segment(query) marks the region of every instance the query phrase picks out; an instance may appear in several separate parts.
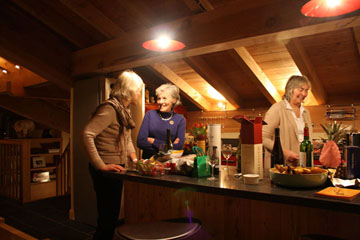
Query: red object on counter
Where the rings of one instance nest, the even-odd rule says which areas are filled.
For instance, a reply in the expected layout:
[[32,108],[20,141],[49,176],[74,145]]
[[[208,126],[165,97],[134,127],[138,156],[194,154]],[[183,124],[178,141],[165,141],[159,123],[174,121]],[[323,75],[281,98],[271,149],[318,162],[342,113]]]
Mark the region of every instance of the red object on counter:
[[242,115],[235,115],[237,116],[233,116],[233,119],[241,123],[240,135],[241,139],[241,144],[261,144],[262,142],[262,125],[266,125],[267,123],[262,120],[262,117],[256,117],[255,120],[250,120],[246,117]]
[[[236,156],[231,156],[228,160],[228,165],[231,166],[236,166],[236,160],[237,162]],[[222,164],[220,165],[226,165],[226,160],[221,154],[221,160]]]

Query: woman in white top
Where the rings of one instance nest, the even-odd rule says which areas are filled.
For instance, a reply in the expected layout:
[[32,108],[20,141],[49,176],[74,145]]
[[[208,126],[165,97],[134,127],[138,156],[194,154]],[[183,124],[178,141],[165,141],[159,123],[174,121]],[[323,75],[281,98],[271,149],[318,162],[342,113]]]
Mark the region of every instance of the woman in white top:
[[262,134],[263,136],[263,144],[265,148],[265,169],[269,169],[270,165],[271,152],[274,144],[274,138],[275,128],[280,128],[280,138],[285,159],[286,162],[296,164],[299,160],[299,146],[304,137],[304,127],[306,122],[308,126],[311,138],[312,127],[310,114],[308,110],[304,108],[302,104],[307,96],[308,92],[311,88],[311,82],[304,76],[291,76],[288,80],[285,89],[285,93],[282,101],[272,105],[266,114],[264,121],[268,124],[263,126]]

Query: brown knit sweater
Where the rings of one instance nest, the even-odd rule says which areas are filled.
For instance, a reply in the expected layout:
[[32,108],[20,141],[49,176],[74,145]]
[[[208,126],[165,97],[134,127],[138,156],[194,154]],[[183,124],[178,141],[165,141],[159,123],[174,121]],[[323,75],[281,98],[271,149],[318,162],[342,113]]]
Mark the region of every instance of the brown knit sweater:
[[107,163],[124,164],[129,156],[130,153],[135,152],[131,137],[131,129],[120,125],[122,121],[118,121],[118,115],[114,107],[108,104],[100,106],[94,115],[85,126],[82,136],[82,140],[89,158],[90,162],[95,168],[99,169]]

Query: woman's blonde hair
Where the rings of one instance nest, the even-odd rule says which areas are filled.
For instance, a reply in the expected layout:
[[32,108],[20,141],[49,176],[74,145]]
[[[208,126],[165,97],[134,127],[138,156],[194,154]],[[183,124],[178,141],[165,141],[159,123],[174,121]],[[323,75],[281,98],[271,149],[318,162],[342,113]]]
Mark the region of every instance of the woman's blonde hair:
[[176,99],[176,103],[171,107],[173,108],[181,104],[180,98],[179,89],[178,87],[172,84],[168,83],[164,84],[163,84],[156,89],[155,92],[156,96],[157,96],[162,93],[165,92],[169,93],[172,98],[175,99]]
[[311,88],[311,84],[307,77],[306,76],[294,75],[293,74],[288,80],[285,87],[285,93],[283,97],[285,99],[290,102],[293,91],[296,88],[300,88],[305,82],[309,87],[309,91]]
[[143,87],[143,81],[136,73],[131,70],[124,70],[118,77],[116,81],[113,85],[112,89],[110,93],[110,97],[115,97],[119,99],[130,100],[133,95],[140,89]]

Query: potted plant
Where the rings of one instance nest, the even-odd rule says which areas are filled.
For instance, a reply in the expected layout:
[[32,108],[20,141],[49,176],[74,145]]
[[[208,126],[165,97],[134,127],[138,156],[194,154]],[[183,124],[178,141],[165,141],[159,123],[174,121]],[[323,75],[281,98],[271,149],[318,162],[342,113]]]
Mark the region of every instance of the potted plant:
[[322,149],[319,161],[320,161],[323,166],[332,168],[336,168],[340,165],[341,161],[341,155],[339,149],[338,144],[342,144],[343,141],[345,136],[345,127],[342,127],[340,122],[339,125],[335,120],[334,123],[326,123],[325,125],[321,124],[320,125],[326,134],[327,135],[327,139],[322,139],[325,143]]
[[195,123],[191,130],[190,128],[190,132],[194,137],[195,141],[197,142],[197,146],[203,149],[204,153],[206,150],[206,144],[207,128],[207,124],[200,123],[202,124]]

